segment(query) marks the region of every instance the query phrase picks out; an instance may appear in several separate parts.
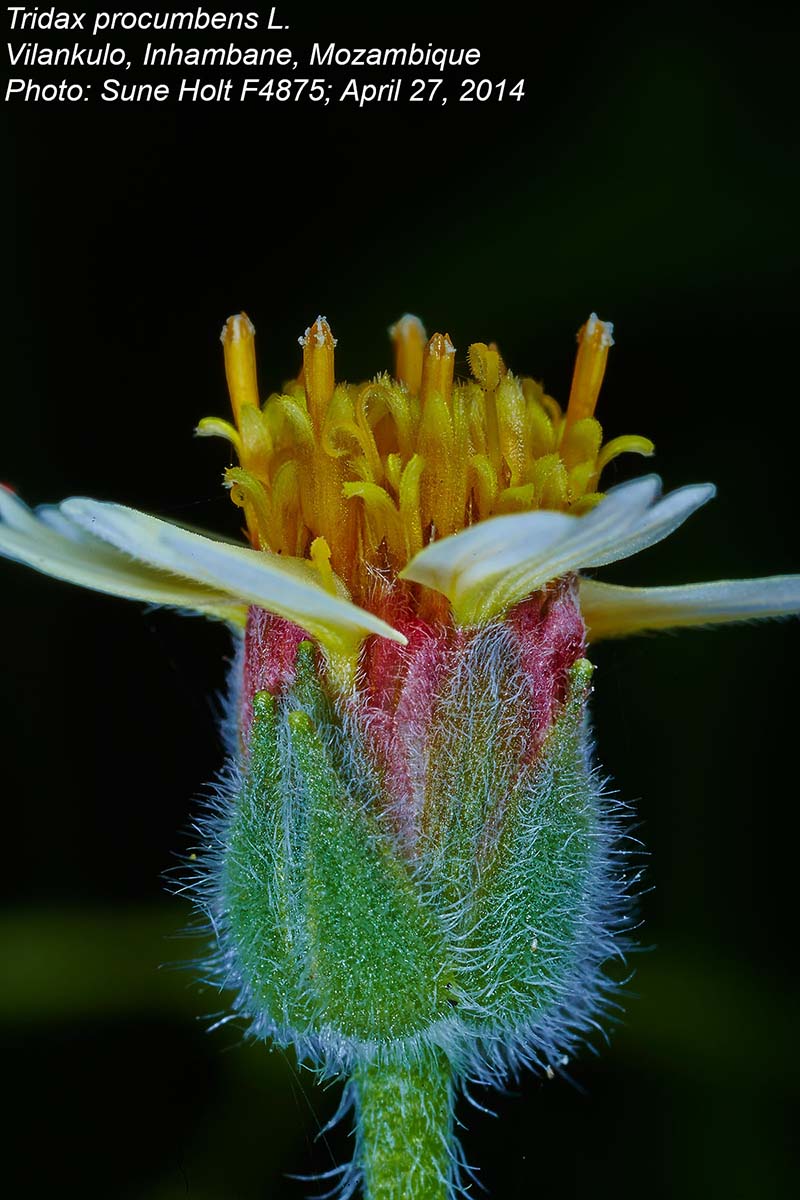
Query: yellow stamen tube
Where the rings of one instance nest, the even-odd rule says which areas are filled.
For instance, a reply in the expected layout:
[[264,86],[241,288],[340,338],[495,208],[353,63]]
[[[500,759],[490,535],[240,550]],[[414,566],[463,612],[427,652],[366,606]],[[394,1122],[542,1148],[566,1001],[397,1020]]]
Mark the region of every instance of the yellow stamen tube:
[[335,382],[334,367],[334,350],[336,343],[326,318],[320,315],[299,340],[303,350],[303,373],[309,413],[315,432],[319,433],[322,429],[327,411],[333,395]]
[[418,394],[421,385],[423,369],[423,358],[427,337],[424,327],[419,319],[411,314],[405,314],[388,330],[393,342],[395,354],[395,377],[404,384],[412,395]]
[[246,314],[242,312],[229,318],[222,330],[221,339],[223,345],[226,377],[232,409],[237,426],[240,424],[240,412],[245,405],[259,406],[254,338],[255,340],[255,328]]
[[613,324],[602,321],[593,312],[578,333],[578,349],[566,417],[565,431],[579,420],[593,416],[604,376],[609,347],[613,344]]
[[454,371],[455,348],[448,334],[435,333],[429,340],[423,358],[420,392],[423,404],[435,394],[442,398],[449,406],[452,390]]

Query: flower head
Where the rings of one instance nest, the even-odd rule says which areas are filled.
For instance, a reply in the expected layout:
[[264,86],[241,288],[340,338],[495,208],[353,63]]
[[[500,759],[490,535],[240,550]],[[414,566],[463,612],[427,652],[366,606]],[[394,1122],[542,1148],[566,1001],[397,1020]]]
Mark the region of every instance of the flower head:
[[[591,674],[586,642],[631,632],[800,611],[800,576],[646,589],[603,585],[583,573],[646,549],[669,535],[715,493],[708,483],[663,495],[653,474],[602,492],[603,468],[620,453],[653,454],[652,442],[635,435],[605,441],[594,413],[612,340],[611,326],[592,315],[580,331],[574,377],[565,411],[533,380],[512,375],[494,345],[474,344],[467,353],[471,378],[456,379],[456,351],[446,333],[427,338],[418,319],[405,315],[393,328],[395,372],[354,386],[335,379],[335,339],[322,316],[302,336],[299,378],[262,400],[258,390],[253,325],[243,313],[225,323],[222,338],[234,422],[206,417],[197,432],[227,438],[239,458],[224,479],[244,517],[248,546],[210,537],[115,504],[76,498],[32,512],[9,490],[0,490],[0,553],[73,583],[225,619],[241,645],[234,669],[233,708],[238,736],[212,812],[203,820],[194,893],[214,935],[209,964],[255,1035],[276,1038],[328,1073],[348,1073],[358,1114],[357,1168],[370,1195],[450,1196],[458,1174],[452,1131],[453,1078],[498,1082],[522,1064],[558,1070],[604,1010],[614,986],[603,967],[629,947],[630,898],[638,873],[629,861],[619,805],[604,794],[592,764],[585,717]],[[398,1128],[414,1129],[406,1150],[387,1155],[386,1112]],[[408,1176],[396,1186],[397,1161]]]
[[[511,374],[494,345],[473,344],[467,353],[472,379],[455,380],[455,350],[447,334],[427,338],[418,318],[406,315],[392,327],[396,372],[357,386],[335,382],[335,338],[321,316],[301,337],[302,365],[298,379],[262,402],[257,385],[254,328],[244,313],[226,321],[222,336],[234,424],[215,417],[201,420],[197,433],[227,437],[240,460],[224,474],[233,500],[243,511],[252,551],[115,504],[77,498],[31,512],[7,489],[0,490],[0,553],[48,573],[95,589],[223,618],[242,627],[249,603],[292,620],[320,643],[342,685],[352,680],[363,639],[373,634],[401,642],[405,637],[382,617],[396,605],[398,587],[420,612],[466,626],[492,619],[549,582],[634,554],[666,536],[715,491],[710,484],[685,488],[661,500],[655,476],[600,492],[602,471],[620,453],[653,454],[652,442],[642,436],[619,436],[606,443],[594,414],[613,330],[593,314],[579,332],[577,361],[566,412],[533,380]],[[787,613],[797,609],[796,578],[782,578],[663,589],[622,589],[581,581],[582,606],[594,636]]]

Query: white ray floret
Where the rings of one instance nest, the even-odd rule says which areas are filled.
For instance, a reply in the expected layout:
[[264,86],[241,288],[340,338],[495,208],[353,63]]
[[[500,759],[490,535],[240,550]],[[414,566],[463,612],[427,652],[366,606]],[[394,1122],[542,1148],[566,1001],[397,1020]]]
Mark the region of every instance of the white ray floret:
[[494,517],[430,545],[417,554],[403,571],[402,576],[442,592],[450,599],[457,622],[464,625],[477,624],[500,617],[509,608],[549,582],[579,570],[607,564],[632,555],[664,539],[716,493],[712,484],[691,485],[660,498],[661,479],[652,475],[613,488],[590,514],[578,517],[559,512],[537,511]]
[[334,655],[350,655],[364,637],[373,634],[404,642],[404,636],[372,614],[326,589],[314,567],[308,562],[256,551],[201,534],[123,506],[75,497],[57,506],[45,506],[34,513],[7,489],[0,489],[0,553],[58,578],[110,594],[196,611],[242,624],[249,604],[258,605],[301,626]]
[[6,488],[0,487],[0,555],[25,564],[43,573],[99,592],[158,605],[166,605],[242,624],[247,607],[226,592],[133,559],[87,532],[68,518],[59,507],[44,506],[34,512]]
[[[310,561],[254,550],[164,521],[121,505],[80,498],[31,511],[15,494],[0,486],[0,554],[55,577],[105,593],[200,613],[241,626],[252,603],[298,624],[322,645],[331,663],[339,661],[342,679],[352,679],[359,643],[371,633],[404,643],[403,635],[371,613],[350,602],[341,580],[334,595]],[[401,576],[442,592],[451,600],[456,621],[464,626],[501,618],[507,609],[555,579],[631,556],[665,538],[715,493],[712,484],[691,485],[661,497],[658,476],[649,476],[610,490],[593,511],[582,517],[545,510],[494,517],[426,547],[408,565]],[[764,579],[716,582],[661,588],[626,588],[580,579],[580,603],[591,639],[644,631],[785,615],[800,611],[800,576],[779,576]]]
[[627,635],[643,631],[726,623],[745,620],[785,616],[800,611],[800,574],[740,580],[725,580],[680,586],[644,588],[617,586],[586,579],[580,580],[580,604],[590,640]]
[[323,585],[317,572],[309,562],[254,550],[214,539],[121,505],[74,497],[61,505],[61,512],[85,530],[133,556],[165,570],[176,572],[213,588],[224,589],[245,603],[258,605],[301,626],[324,644],[358,642],[371,633],[404,643],[405,638],[385,622],[341,596],[332,594]]

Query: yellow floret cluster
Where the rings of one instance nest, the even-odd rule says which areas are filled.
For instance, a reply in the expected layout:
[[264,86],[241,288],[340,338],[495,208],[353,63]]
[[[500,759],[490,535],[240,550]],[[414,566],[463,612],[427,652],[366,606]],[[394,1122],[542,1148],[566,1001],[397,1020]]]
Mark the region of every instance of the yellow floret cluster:
[[208,417],[197,427],[201,435],[223,435],[234,445],[240,462],[224,475],[234,503],[243,508],[252,545],[282,555],[312,559],[323,574],[332,571],[355,592],[362,592],[370,568],[398,573],[424,545],[494,515],[543,508],[582,514],[600,500],[599,479],[605,466],[621,452],[653,453],[652,442],[637,436],[620,437],[603,444],[602,428],[593,415],[611,342],[611,327],[593,316],[579,332],[577,361],[566,411],[536,381],[509,372],[495,346],[476,342],[467,350],[471,379],[454,379],[455,349],[448,335],[434,334],[429,340],[419,320],[406,315],[391,330],[395,352],[395,371],[361,384],[336,383],[334,369],[335,340],[326,319],[320,317],[302,336],[303,365],[298,379],[260,402],[257,384],[253,326],[243,313],[228,320],[222,334],[228,383],[235,424]]

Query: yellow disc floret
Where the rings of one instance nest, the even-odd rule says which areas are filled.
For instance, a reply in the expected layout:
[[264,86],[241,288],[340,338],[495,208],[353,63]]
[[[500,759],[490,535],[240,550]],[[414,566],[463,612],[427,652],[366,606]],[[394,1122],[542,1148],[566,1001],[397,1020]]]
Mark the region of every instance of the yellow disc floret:
[[230,318],[222,332],[227,381],[236,425],[212,417],[199,422],[199,434],[224,436],[233,444],[240,463],[224,475],[235,503],[244,510],[250,541],[259,549],[310,559],[328,588],[335,574],[361,595],[374,568],[397,573],[426,544],[496,514],[546,508],[582,514],[600,500],[599,479],[604,467],[621,452],[653,453],[653,444],[646,438],[628,435],[603,444],[602,430],[594,415],[612,336],[612,326],[592,315],[578,333],[578,351],[567,412],[534,381],[509,372],[496,346],[476,343],[467,350],[471,379],[455,379],[455,349],[447,333],[427,338],[419,319],[406,315],[390,329],[395,351],[395,371],[357,385],[336,382],[334,368],[335,341],[327,321],[320,316],[300,339],[304,359],[299,379],[259,404],[253,326],[244,313]]

